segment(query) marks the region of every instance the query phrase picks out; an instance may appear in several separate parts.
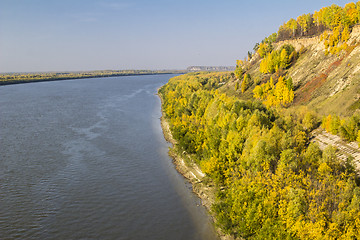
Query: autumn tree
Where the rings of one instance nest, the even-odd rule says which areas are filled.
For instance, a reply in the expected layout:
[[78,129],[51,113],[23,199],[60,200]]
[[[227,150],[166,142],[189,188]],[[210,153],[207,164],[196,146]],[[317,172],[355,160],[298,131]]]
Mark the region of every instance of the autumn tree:
[[305,35],[311,26],[313,22],[312,16],[309,14],[304,14],[300,16],[297,19],[297,23],[300,25],[301,29],[302,35]]
[[237,79],[241,79],[242,76],[244,72],[242,67],[242,63],[243,64],[241,60],[237,60],[236,68],[234,73]]
[[249,86],[251,78],[250,79],[250,74],[246,74],[245,73],[244,78],[241,84],[241,90],[243,94],[247,89]]
[[275,50],[271,52],[270,52],[261,60],[260,65],[260,72],[265,73],[272,73],[276,72],[280,69],[286,69],[296,60],[297,56],[295,49],[292,45],[287,44],[282,46],[279,50]]

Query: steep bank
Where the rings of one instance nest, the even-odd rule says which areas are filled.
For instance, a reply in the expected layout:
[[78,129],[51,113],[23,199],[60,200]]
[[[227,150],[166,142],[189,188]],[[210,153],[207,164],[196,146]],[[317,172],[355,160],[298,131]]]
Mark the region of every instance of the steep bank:
[[[293,46],[299,55],[298,59],[288,68],[272,73],[260,73],[260,65],[263,60],[256,52],[251,59],[244,63],[242,67],[245,73],[251,75],[252,83],[244,94],[236,94],[241,98],[245,97],[249,99],[252,91],[256,86],[255,82],[263,83],[268,81],[272,76],[276,82],[280,75],[287,76],[292,78],[295,94],[293,106],[306,106],[315,111],[321,115],[335,114],[343,116],[347,116],[351,115],[360,103],[360,24],[353,27],[352,31],[346,43],[348,46],[337,54],[326,54],[324,41],[320,36],[308,37],[286,40],[273,43],[274,50],[278,50],[285,45],[289,45]],[[228,86],[224,86],[228,92],[235,88],[236,81],[233,83],[228,83]],[[238,79],[239,85],[241,85],[243,79]]]
[[[178,172],[186,178],[192,185],[192,189],[195,194],[201,199],[201,204],[205,207],[212,218],[212,219],[216,224],[216,219],[214,214],[211,209],[212,205],[215,203],[217,188],[213,182],[201,171],[199,167],[195,162],[191,160],[191,157],[184,152],[179,152],[179,148],[177,147],[177,143],[172,134],[170,128],[169,123],[164,116],[164,112],[162,110],[162,116],[160,120],[163,132],[165,139],[174,146],[169,150],[169,155],[173,160],[173,162]],[[215,226],[217,232],[221,240],[234,240],[235,238],[231,236],[224,233],[220,228]],[[163,100],[160,93],[158,95],[163,104]]]
[[360,97],[360,68],[358,64],[360,61],[360,45],[358,44],[360,37],[360,26],[356,26],[353,30],[347,43],[349,47],[343,52],[337,55],[326,55],[324,52],[324,42],[317,37],[310,39],[303,39],[286,41],[297,48],[304,48],[305,52],[296,63],[296,64],[288,70],[288,75],[292,77],[295,86],[297,87],[295,99],[295,104],[305,104],[321,114],[326,114],[337,113],[345,116],[351,114],[355,110],[351,107],[358,102]]

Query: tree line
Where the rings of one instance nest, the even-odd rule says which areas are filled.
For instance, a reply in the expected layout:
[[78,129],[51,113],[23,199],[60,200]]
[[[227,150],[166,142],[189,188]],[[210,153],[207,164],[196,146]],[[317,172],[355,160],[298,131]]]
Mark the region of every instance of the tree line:
[[296,18],[296,20],[292,18],[281,26],[278,31],[278,35],[277,40],[279,41],[298,37],[319,35],[326,30],[330,30],[334,31],[338,28],[343,29],[347,28],[350,29],[355,25],[360,23],[360,0],[356,3],[352,2],[345,5],[345,7],[341,7],[335,4],[327,7],[324,7],[318,11],[316,11],[312,14],[304,14]]
[[328,132],[335,135],[338,135],[347,141],[357,141],[360,147],[360,113],[359,111],[355,111],[352,116],[342,119],[338,116],[334,114],[331,115],[331,114],[323,118],[321,127],[326,130]]

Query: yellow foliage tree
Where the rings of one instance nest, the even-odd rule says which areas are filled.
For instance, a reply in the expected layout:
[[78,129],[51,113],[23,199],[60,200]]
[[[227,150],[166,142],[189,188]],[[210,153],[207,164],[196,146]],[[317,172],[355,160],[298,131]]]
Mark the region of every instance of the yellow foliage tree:
[[294,93],[292,89],[289,87],[292,85],[287,84],[287,81],[282,77],[280,77],[276,85],[273,84],[273,80],[274,79],[270,78],[270,81],[264,84],[255,87],[253,91],[254,95],[255,98],[263,100],[265,105],[270,107],[271,106],[282,106],[286,107],[291,103],[293,102],[294,97]]

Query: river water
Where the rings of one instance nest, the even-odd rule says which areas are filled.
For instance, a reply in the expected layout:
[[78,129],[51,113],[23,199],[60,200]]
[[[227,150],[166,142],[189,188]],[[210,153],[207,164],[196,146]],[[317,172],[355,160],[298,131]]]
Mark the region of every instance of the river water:
[[167,153],[169,145],[163,138],[159,119],[161,115],[159,98],[155,95],[158,88],[167,82],[172,75],[151,75],[43,82],[4,86],[0,87],[0,239],[124,239],[135,240],[217,239],[209,217],[203,207],[199,206],[200,200],[191,192],[191,187],[182,176],[177,173]]

